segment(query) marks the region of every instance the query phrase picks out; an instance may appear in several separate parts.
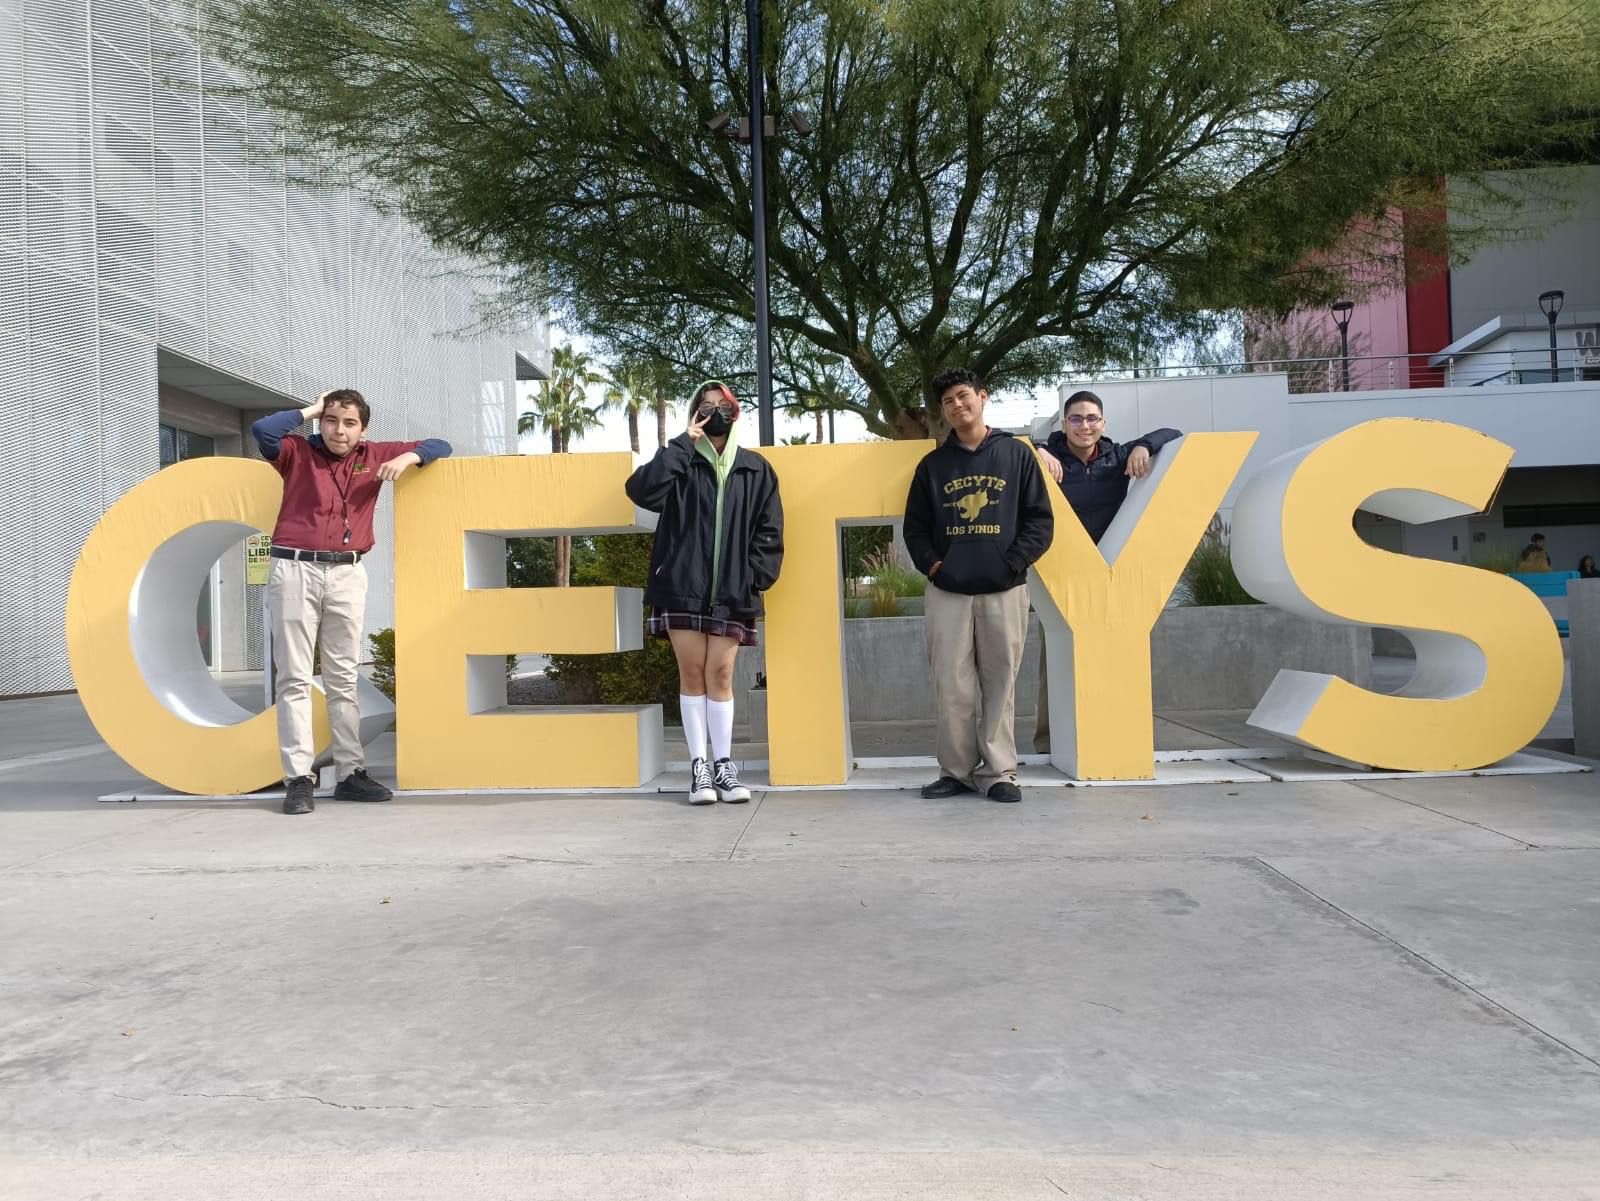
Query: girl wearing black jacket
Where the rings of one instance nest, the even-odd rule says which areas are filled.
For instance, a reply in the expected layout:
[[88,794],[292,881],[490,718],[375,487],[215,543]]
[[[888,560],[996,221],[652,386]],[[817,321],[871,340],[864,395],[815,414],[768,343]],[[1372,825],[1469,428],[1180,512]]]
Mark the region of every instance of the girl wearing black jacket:
[[[737,648],[757,645],[756,623],[763,611],[761,595],[777,580],[783,555],[782,512],[777,476],[766,460],[738,446],[739,401],[724,383],[712,379],[699,386],[690,405],[688,427],[629,477],[625,492],[637,506],[659,514],[644,600],[650,608],[646,632],[670,639],[679,669],[681,714],[691,763],[690,804],[741,803],[750,799],[731,759],[733,717],[732,677]],[[712,757],[705,754],[708,735]]]

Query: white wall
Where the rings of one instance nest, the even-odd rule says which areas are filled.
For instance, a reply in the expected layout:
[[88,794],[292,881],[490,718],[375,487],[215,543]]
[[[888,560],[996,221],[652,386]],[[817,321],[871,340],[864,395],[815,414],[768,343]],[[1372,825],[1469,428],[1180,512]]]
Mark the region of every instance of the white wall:
[[[1565,291],[1564,309],[1600,309],[1600,166],[1575,166],[1543,170],[1494,173],[1490,178],[1491,187],[1507,190],[1521,199],[1522,209],[1513,219],[1518,227],[1493,243],[1477,249],[1468,262],[1452,268],[1450,277],[1452,338],[1460,338],[1498,315],[1522,312],[1537,324],[1543,321],[1536,302],[1540,293],[1554,288]],[[1452,225],[1463,223],[1462,210],[1474,204],[1475,186],[1453,179],[1448,184]]]
[[1488,434],[1514,447],[1513,467],[1600,464],[1600,382],[1382,391],[1287,396],[1289,439],[1284,449],[1317,441],[1359,423],[1380,417],[1403,416],[1453,422]]
[[[347,180],[308,181],[306,165],[288,162],[270,116],[242,98],[218,95],[224,72],[200,56],[184,29],[195,13],[194,0],[150,4],[112,0],[17,5],[0,0],[0,427],[23,440],[6,456],[0,510],[0,695],[71,688],[62,621],[67,588],[82,541],[108,505],[158,468],[158,346],[282,396],[308,398],[334,385],[357,386],[373,401],[375,438],[445,436],[463,453],[515,452],[515,351],[543,356],[538,330],[462,336],[479,323],[497,282],[470,263],[442,258],[416,230],[375,206]],[[369,629],[391,621],[392,581],[376,562],[370,574]],[[385,504],[377,520],[380,543],[391,539],[393,518]]]
[[[1282,373],[1254,373],[1220,376],[1065,383],[1059,387],[1060,400],[1083,387],[1096,392],[1105,402],[1109,436],[1126,441],[1152,428],[1167,426],[1186,432],[1209,430],[1256,430],[1261,433],[1240,478],[1276,456],[1375,418],[1404,416],[1454,422],[1486,433],[1515,447],[1514,467],[1600,464],[1600,382],[1290,394]],[[1034,429],[1054,428],[1058,420],[1040,418]]]
[[[1065,383],[1059,387],[1060,401],[1079,389],[1093,390],[1105,403],[1109,435],[1123,442],[1162,425],[1188,432],[1255,429],[1261,434],[1221,507],[1226,515],[1246,477],[1270,459],[1370,420],[1388,417],[1413,417],[1455,423],[1482,431],[1512,446],[1515,452],[1506,483],[1489,514],[1411,526],[1358,513],[1356,527],[1373,544],[1420,557],[1465,562],[1478,550],[1500,546],[1519,551],[1533,531],[1503,529],[1502,505],[1600,500],[1600,382],[1290,395],[1285,374],[1261,374]],[[1600,527],[1558,526],[1544,529],[1555,567],[1574,570],[1579,554],[1600,554]],[[1031,431],[1037,439],[1059,422],[1046,416],[1037,420]],[[1525,471],[1521,468],[1568,468],[1563,471]]]

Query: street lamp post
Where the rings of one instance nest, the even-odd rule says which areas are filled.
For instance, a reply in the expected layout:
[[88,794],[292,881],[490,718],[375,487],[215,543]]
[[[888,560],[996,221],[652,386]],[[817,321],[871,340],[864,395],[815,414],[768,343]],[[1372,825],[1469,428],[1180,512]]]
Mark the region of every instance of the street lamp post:
[[1342,391],[1349,392],[1350,386],[1348,329],[1353,311],[1353,302],[1346,300],[1338,300],[1330,306],[1340,335],[1342,371]]
[[764,76],[762,61],[761,0],[746,0],[747,34],[747,67],[749,78],[749,118],[753,220],[754,286],[760,445],[771,446],[776,442],[771,372],[764,166],[765,115],[763,102]]
[[1556,326],[1557,318],[1564,301],[1564,290],[1550,290],[1541,293],[1538,299],[1541,310],[1545,315],[1548,323],[1551,382],[1558,382],[1558,360]]
[[[706,129],[750,145],[753,222],[754,290],[757,361],[758,416],[760,445],[773,445],[775,440],[774,401],[772,387],[765,183],[765,138],[778,135],[775,119],[764,112],[764,79],[762,55],[761,0],[746,0],[747,42],[746,66],[749,78],[749,114],[740,121],[725,113],[718,113],[706,122]],[[810,136],[813,126],[804,114],[794,110],[786,116],[791,131],[801,137]]]

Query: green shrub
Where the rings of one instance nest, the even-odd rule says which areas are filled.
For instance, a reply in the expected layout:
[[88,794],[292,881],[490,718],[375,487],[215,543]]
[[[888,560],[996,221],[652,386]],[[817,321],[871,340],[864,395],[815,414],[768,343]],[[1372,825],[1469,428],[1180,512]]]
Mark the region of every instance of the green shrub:
[[890,589],[896,597],[917,597],[925,595],[927,580],[919,571],[900,563],[891,545],[878,550],[866,559],[864,565],[873,582],[872,589],[875,595],[878,589]]
[[[546,676],[556,683],[565,704],[661,704],[669,721],[681,721],[678,709],[679,683],[675,658],[668,640],[646,637],[643,650],[594,655],[552,655]],[[588,538],[590,552],[581,558],[574,547],[573,585],[581,586],[605,585],[642,588],[648,580],[652,534],[624,534]]]
[[895,617],[899,615],[899,596],[892,587],[876,582],[871,589],[868,602],[869,615],[873,617]]
[[[507,584],[511,587],[547,587],[556,585],[556,539],[547,537],[537,538],[507,538]],[[572,536],[571,582],[578,582],[579,577],[593,562],[595,556],[594,539],[588,537]]]
[[[396,698],[395,649],[395,629],[386,628],[368,636],[372,654],[371,681],[392,703]],[[506,656],[506,673],[509,680],[514,669],[516,656]]]
[[386,628],[369,636],[373,663],[371,678],[375,686],[392,702],[395,698],[395,632],[393,628]]
[[851,582],[871,575],[868,560],[892,544],[893,527],[888,525],[846,526],[842,532],[843,578],[848,589]]
[[1214,516],[1182,575],[1176,593],[1178,604],[1189,606],[1202,606],[1255,604],[1260,602],[1246,591],[1237,578],[1232,564],[1229,545],[1230,527],[1219,518]]

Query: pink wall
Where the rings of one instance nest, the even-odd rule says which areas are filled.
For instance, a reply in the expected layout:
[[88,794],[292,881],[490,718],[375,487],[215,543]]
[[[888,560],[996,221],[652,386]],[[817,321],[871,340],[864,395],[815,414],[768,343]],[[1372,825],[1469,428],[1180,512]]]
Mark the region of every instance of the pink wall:
[[[1429,241],[1415,236],[1422,227],[1445,220],[1443,207],[1406,213],[1392,209],[1378,226],[1353,229],[1346,245],[1318,257],[1326,262],[1345,255],[1353,256],[1343,264],[1363,298],[1355,300],[1349,323],[1351,390],[1441,386],[1442,377],[1426,366],[1426,355],[1445,346],[1451,338],[1449,276],[1442,258],[1421,248]],[[1338,331],[1329,308],[1294,311],[1277,329],[1287,334],[1289,347],[1307,358],[1319,347],[1338,355]],[[1343,381],[1342,364],[1336,361],[1321,372],[1314,364],[1301,368],[1301,390],[1340,390]],[[1395,279],[1398,264],[1402,264],[1403,279]]]

